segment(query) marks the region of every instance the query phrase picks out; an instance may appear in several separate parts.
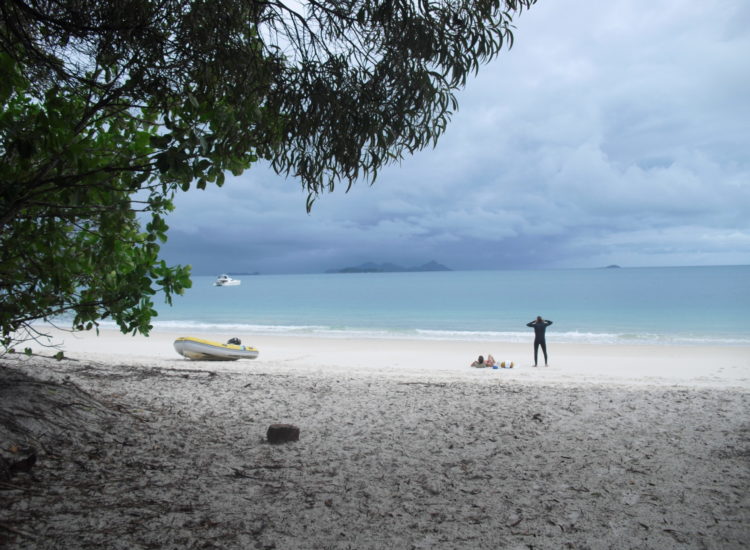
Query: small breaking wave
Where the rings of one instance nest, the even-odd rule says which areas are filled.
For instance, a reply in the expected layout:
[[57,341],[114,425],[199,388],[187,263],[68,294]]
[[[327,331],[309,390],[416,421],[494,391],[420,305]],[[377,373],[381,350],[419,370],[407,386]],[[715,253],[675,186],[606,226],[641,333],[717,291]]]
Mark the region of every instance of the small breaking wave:
[[[313,337],[341,339],[353,338],[360,339],[401,339],[462,341],[524,343],[533,341],[533,331],[488,331],[417,329],[402,329],[378,327],[365,328],[340,326],[236,323],[222,323],[171,320],[154,322],[154,331],[217,332],[230,335],[243,334]],[[739,335],[718,335],[615,332],[597,332],[575,331],[558,332],[549,330],[547,334],[547,342],[552,343],[572,343],[610,345],[622,344],[639,345],[750,345],[750,338]],[[112,322],[101,322],[102,328],[117,328]]]

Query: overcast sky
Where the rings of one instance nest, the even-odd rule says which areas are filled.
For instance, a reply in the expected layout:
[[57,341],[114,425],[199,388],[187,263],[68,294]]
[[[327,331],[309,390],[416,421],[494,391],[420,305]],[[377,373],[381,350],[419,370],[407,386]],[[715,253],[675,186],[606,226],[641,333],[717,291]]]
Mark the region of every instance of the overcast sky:
[[310,215],[305,212],[306,194],[297,181],[283,179],[259,164],[238,178],[229,177],[224,187],[178,195],[163,256],[171,263],[191,264],[195,275],[229,272],[291,273],[316,272],[373,261],[411,266],[435,260],[453,269],[508,269],[625,266],[750,264],[750,0],[607,0],[543,0],[516,20],[515,46],[490,64],[459,94],[460,108],[439,144],[382,171],[374,186],[356,185],[347,195],[342,190],[320,197]]

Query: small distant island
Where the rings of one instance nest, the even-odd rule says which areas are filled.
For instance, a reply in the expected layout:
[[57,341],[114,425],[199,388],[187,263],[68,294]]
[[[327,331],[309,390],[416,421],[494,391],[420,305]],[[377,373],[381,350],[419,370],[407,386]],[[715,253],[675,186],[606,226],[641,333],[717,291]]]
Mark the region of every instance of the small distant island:
[[617,269],[621,268],[621,266],[614,264],[604,267],[606,268],[604,269]]
[[430,261],[422,265],[413,267],[404,267],[391,263],[381,263],[367,262],[357,266],[334,269],[330,269],[325,273],[380,273],[403,272],[423,272],[446,271],[451,271],[451,269],[434,261]]

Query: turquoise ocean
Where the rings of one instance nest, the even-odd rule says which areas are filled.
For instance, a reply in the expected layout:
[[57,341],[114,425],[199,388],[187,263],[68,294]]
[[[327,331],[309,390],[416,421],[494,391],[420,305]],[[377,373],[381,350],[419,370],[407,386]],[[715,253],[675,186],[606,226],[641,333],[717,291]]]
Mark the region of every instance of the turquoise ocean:
[[547,332],[547,341],[606,344],[718,345],[750,345],[750,266],[724,266],[716,267],[692,267],[428,272],[418,273],[308,274],[282,275],[233,275],[242,281],[241,286],[213,287],[214,276],[193,276],[193,287],[175,299],[171,307],[156,299],[159,314],[153,321],[155,331],[214,333],[219,337],[236,336],[247,338],[260,334],[292,335],[338,338],[395,338],[527,342],[532,331],[524,325],[539,315],[554,322]]

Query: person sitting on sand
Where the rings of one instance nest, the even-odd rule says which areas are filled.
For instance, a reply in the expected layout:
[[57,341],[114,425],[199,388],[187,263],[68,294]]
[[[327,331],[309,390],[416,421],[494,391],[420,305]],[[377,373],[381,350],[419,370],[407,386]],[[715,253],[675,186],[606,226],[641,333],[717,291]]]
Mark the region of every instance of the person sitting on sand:
[[491,354],[488,354],[487,358],[485,362],[486,366],[488,367],[492,367],[496,365],[496,362],[494,358]]
[[472,363],[471,366],[477,368],[484,368],[488,366],[485,361],[483,356],[481,355],[480,355],[477,360]]

